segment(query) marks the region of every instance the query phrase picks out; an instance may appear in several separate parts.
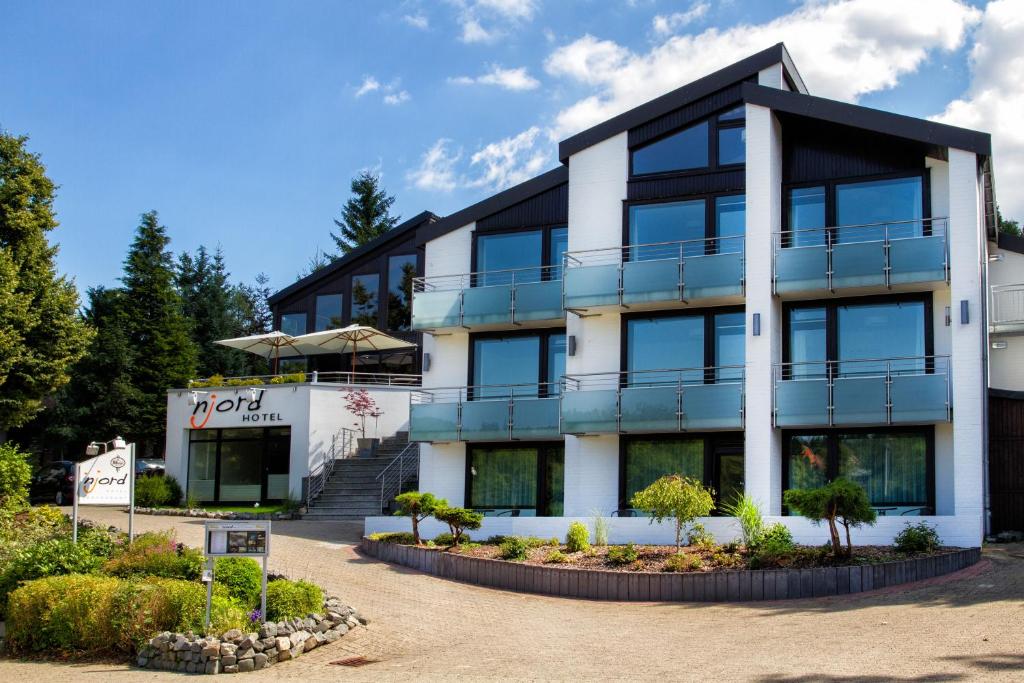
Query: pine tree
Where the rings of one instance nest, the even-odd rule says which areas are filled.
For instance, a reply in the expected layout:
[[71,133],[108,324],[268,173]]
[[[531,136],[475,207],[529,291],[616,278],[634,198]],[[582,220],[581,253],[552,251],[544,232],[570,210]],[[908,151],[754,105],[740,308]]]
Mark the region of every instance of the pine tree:
[[367,243],[384,234],[398,223],[401,217],[391,217],[389,212],[396,198],[388,195],[380,185],[380,177],[368,171],[363,171],[351,181],[351,191],[354,196],[347,201],[342,210],[342,221],[334,220],[341,234],[330,233],[342,255],[357,247]]
[[57,274],[54,262],[57,247],[47,242],[47,234],[59,225],[53,212],[54,186],[38,156],[26,151],[26,137],[16,137],[0,132],[0,350],[0,443],[4,442],[8,428],[25,424],[43,408],[43,400],[69,381],[69,368],[84,354],[93,333],[76,313],[79,302],[74,283]]
[[[242,283],[235,287],[233,295],[234,299],[233,311],[237,317],[239,336],[262,334],[271,331],[273,323],[273,313],[268,300],[271,295],[268,276],[260,272],[255,278],[255,283],[251,285]],[[245,354],[245,375],[269,375],[270,367],[268,360],[254,354]]]
[[135,238],[124,263],[123,287],[126,335],[139,361],[133,369],[133,385],[143,395],[133,431],[138,440],[144,440],[149,448],[158,448],[165,427],[166,391],[173,387],[185,387],[196,371],[196,349],[189,336],[188,322],[182,312],[182,301],[175,287],[175,275],[171,253],[167,249],[169,242],[165,227],[159,224],[156,211],[151,211],[142,215]]
[[211,258],[205,246],[200,246],[194,256],[184,251],[178,258],[177,284],[182,300],[184,314],[189,323],[191,338],[198,351],[197,373],[205,378],[217,374],[225,376],[237,376],[245,373],[246,364],[243,352],[216,344],[217,340],[241,336],[241,324],[235,307],[238,303],[235,289],[230,283],[222,251],[219,246]]

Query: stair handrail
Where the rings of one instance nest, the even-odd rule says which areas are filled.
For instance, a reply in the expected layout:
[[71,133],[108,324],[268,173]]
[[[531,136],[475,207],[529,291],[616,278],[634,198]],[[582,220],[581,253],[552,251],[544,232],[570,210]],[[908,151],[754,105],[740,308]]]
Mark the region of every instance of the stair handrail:
[[407,475],[418,470],[419,451],[417,442],[409,442],[403,450],[387,465],[381,471],[375,478],[380,481],[381,489],[381,499],[380,504],[382,513],[387,503],[395,496],[399,495],[407,479]]
[[321,495],[333,471],[336,460],[350,457],[355,453],[356,435],[355,430],[343,426],[332,436],[330,449],[323,450],[321,460],[310,472],[308,479],[306,504],[307,510],[311,507],[314,500]]

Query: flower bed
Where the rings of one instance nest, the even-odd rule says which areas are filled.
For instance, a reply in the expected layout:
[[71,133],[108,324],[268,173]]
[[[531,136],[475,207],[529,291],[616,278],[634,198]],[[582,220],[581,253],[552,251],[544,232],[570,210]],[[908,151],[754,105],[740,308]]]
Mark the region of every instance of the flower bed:
[[294,519],[298,516],[292,512],[277,511],[271,512],[259,512],[255,511],[251,512],[222,511],[218,510],[207,510],[200,508],[193,508],[135,507],[135,513],[159,516],[172,516],[231,520],[245,520],[268,519],[277,521]]

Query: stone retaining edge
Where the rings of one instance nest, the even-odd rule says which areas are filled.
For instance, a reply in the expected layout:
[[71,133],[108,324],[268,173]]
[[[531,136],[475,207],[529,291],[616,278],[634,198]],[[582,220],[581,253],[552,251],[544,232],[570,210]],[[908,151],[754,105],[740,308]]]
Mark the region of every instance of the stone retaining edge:
[[735,602],[808,598],[858,593],[940,576],[971,566],[980,560],[981,548],[957,550],[933,556],[870,565],[805,569],[744,570],[684,573],[645,572],[624,572],[539,566],[492,559],[467,557],[447,552],[371,540],[363,537],[359,548],[376,559],[415,569],[437,576],[489,587],[561,597],[633,601]]

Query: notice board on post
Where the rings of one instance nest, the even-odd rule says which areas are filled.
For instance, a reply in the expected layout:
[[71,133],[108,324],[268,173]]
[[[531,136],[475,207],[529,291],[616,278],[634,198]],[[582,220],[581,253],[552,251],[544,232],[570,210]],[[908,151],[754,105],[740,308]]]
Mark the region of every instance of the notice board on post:
[[209,521],[205,523],[205,541],[204,554],[208,557],[268,557],[270,548],[271,524],[270,520],[256,520],[252,521]]

